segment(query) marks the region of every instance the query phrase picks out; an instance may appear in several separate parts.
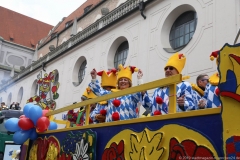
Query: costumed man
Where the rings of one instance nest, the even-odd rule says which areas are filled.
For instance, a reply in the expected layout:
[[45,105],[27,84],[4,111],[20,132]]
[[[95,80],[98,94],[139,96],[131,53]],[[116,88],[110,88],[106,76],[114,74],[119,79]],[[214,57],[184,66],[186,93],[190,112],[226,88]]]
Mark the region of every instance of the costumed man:
[[[151,99],[146,92],[144,96],[143,105],[146,109],[148,106],[151,111],[151,115],[155,115],[168,114],[169,100],[169,87],[160,87],[162,88],[157,88],[154,92],[154,93]],[[177,94],[176,92],[177,100],[177,106],[176,111],[179,112],[194,110],[194,101],[192,95],[192,88],[189,82],[183,81],[181,83],[177,84]],[[185,55],[178,53],[174,53],[169,59],[164,69],[165,71],[165,77],[170,77],[174,75],[181,74],[182,71],[185,65],[186,59]]]
[[[79,111],[75,112],[73,111],[75,110],[69,110],[67,114],[67,120],[71,122],[71,126],[83,126],[85,121],[85,115],[86,117],[85,111],[85,107],[81,107]],[[84,92],[81,98],[81,101],[84,101],[90,99],[98,97],[93,93],[89,87],[84,91]],[[91,112],[95,109],[96,105],[97,104],[91,104],[90,107],[91,107],[90,110],[90,114],[91,116]],[[93,121],[90,117],[89,120],[89,124],[93,123]]]
[[[136,110],[136,109],[138,102],[141,102],[142,94],[140,93],[133,93],[135,94],[124,95],[124,96],[111,99],[108,100],[108,106],[106,112],[106,118],[105,122],[108,122],[120,120],[132,119],[137,117]],[[96,95],[99,96],[105,95],[114,92],[126,89],[131,87],[132,85],[132,74],[137,71],[139,75],[142,75],[142,71],[132,66],[124,67],[120,64],[118,68],[119,69],[117,73],[117,81],[118,89],[111,89],[111,91],[106,90],[102,88],[99,82],[96,78],[97,74],[98,73],[94,70],[91,71],[92,80],[89,86]]]
[[[109,91],[111,91],[111,89],[116,89],[117,81],[117,76],[116,74],[117,70],[115,69],[113,69],[109,71],[108,72],[104,71],[97,72],[97,75],[101,77],[101,87],[106,90]],[[107,101],[102,101],[104,102],[99,102],[96,107],[91,114],[90,117],[94,122],[99,123],[105,122],[106,117],[107,105],[108,107]]]
[[[209,83],[206,88],[203,98],[200,101],[199,99],[199,104],[198,106],[202,108],[212,108],[221,107],[221,104],[219,94],[220,92],[218,88],[219,80],[219,76],[218,72],[209,77]],[[216,63],[218,66],[219,60],[219,56],[218,58],[219,52],[220,51],[214,51],[216,52],[212,52],[212,54],[210,56],[210,60],[212,60],[216,59]]]
[[201,100],[204,94],[205,89],[209,82],[209,76],[206,74],[200,74],[197,78],[196,80],[196,84],[191,84],[192,86],[193,91],[193,95],[195,106],[196,111],[198,109],[203,109],[204,107],[199,106],[199,100]]

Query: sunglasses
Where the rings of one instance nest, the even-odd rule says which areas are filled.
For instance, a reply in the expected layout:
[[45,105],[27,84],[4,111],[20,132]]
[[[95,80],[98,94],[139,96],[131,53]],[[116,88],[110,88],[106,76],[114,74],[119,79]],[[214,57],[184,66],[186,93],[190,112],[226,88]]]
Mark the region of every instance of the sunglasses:
[[173,70],[175,68],[170,66],[169,67],[165,67],[164,69],[165,71],[169,69],[169,70]]
[[209,82],[209,79],[201,79],[201,81],[205,81]]

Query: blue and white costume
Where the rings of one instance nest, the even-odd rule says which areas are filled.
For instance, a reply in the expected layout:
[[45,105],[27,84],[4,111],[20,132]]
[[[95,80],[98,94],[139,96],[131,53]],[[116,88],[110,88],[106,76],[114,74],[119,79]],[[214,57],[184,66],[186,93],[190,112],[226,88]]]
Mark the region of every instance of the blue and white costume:
[[[156,111],[160,111],[162,115],[163,114],[168,114],[169,98],[169,89],[168,87],[164,87],[162,88],[158,88],[155,90],[153,95],[152,98],[149,98],[149,96],[145,95],[143,99],[143,106],[145,107],[149,107],[149,108],[151,111],[151,115],[154,115],[155,110]],[[177,112],[180,112],[193,110],[195,109],[194,105],[194,101],[192,95],[192,89],[190,83],[184,81],[184,82],[179,83],[177,86],[177,97],[181,97],[181,96],[185,95],[185,102],[183,110],[177,105],[177,109],[176,107]],[[158,97],[158,96],[162,98],[163,102],[162,104],[158,104],[156,101],[156,97]],[[174,96],[176,95],[172,95],[170,96]]]
[[[119,114],[120,120],[124,120],[136,118],[137,116],[136,111],[137,103],[140,102],[140,101],[142,97],[141,93],[137,93],[133,94],[127,95],[121,97],[117,97],[116,99],[120,101],[121,101],[120,106],[116,107],[112,103],[115,98],[108,100],[107,113],[105,122],[109,122],[113,121],[112,118],[112,114],[116,112]],[[89,84],[89,86],[94,93],[98,96],[100,96],[111,93],[111,91],[104,90],[100,85],[99,81],[95,79]]]
[[106,103],[107,104],[102,104],[98,103],[96,106],[96,107],[93,111],[92,113],[91,111],[90,117],[93,121],[95,123],[99,123],[98,119],[97,121],[95,117],[97,114],[100,114],[100,111],[103,110],[107,110],[108,104]]
[[204,93],[203,100],[204,98],[206,102],[206,106],[204,107],[209,108],[214,108],[219,107],[221,106],[221,102],[219,97],[216,93],[216,89],[219,87],[215,85],[208,84]]
[[204,91],[196,85],[194,84],[192,84],[192,94],[195,106],[195,110],[196,110],[200,109],[198,105],[199,105],[199,100],[201,100],[204,94]]

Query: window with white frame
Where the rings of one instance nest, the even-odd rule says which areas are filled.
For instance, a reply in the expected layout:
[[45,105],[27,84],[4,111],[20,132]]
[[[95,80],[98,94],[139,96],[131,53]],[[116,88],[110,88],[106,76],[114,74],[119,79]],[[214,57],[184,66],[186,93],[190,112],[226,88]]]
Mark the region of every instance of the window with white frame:
[[125,63],[128,55],[129,47],[128,41],[124,41],[126,42],[121,43],[117,50],[115,55],[114,58],[114,67],[117,68],[118,68],[118,65],[121,64],[124,66]]
[[79,69],[78,76],[79,84],[83,81],[85,74],[87,62],[88,61],[84,60],[81,65]]
[[186,46],[193,36],[194,33],[196,28],[197,22],[197,16],[196,12],[192,11],[187,11],[180,15],[175,21],[171,29],[169,37],[171,47],[175,50],[183,47]]

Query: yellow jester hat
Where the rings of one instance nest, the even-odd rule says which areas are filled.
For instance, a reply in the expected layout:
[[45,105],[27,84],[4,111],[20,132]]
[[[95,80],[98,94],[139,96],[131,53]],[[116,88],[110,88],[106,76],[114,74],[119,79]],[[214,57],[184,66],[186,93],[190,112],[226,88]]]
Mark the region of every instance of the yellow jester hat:
[[116,88],[117,80],[117,73],[116,75],[117,70],[115,69],[113,69],[109,71],[108,72],[104,71],[97,72],[97,75],[100,76],[101,76],[101,85],[102,87],[106,86],[110,86]]
[[87,88],[86,89],[83,94],[82,96],[84,96],[88,98],[89,99],[96,98],[97,97],[92,91],[89,87]]
[[133,66],[129,66],[124,68],[121,63],[118,67],[119,71],[118,69],[117,76],[117,82],[118,82],[120,78],[128,78],[131,82],[132,80],[132,75],[134,72],[138,72],[139,69]]
[[165,67],[166,67],[170,66],[175,68],[178,72],[180,75],[185,65],[186,59],[186,58],[183,54],[176,52],[178,53],[173,54],[169,59]]

